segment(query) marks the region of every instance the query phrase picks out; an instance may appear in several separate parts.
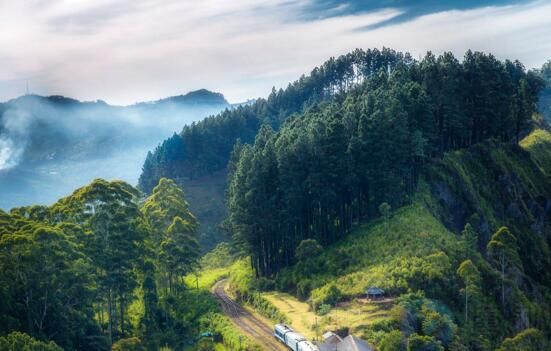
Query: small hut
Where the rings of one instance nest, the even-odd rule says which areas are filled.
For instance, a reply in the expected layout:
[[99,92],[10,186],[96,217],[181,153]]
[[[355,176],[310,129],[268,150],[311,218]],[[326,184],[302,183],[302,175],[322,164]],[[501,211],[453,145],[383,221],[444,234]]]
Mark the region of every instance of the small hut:
[[367,298],[371,300],[376,300],[383,299],[385,294],[384,290],[378,287],[370,287],[366,292]]

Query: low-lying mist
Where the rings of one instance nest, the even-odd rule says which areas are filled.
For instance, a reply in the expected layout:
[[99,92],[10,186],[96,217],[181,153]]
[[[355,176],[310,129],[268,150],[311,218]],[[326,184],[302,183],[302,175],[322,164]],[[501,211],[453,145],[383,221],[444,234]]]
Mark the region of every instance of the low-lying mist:
[[125,107],[109,105],[101,101],[93,102],[81,102],[63,97],[46,97],[27,95],[0,105],[0,208],[6,210],[15,207],[34,204],[48,204],[97,178],[121,179],[135,185],[147,152],[173,133],[180,131],[183,126],[218,112],[230,106],[221,94],[201,90],[186,95],[169,98],[149,103],[142,103]]

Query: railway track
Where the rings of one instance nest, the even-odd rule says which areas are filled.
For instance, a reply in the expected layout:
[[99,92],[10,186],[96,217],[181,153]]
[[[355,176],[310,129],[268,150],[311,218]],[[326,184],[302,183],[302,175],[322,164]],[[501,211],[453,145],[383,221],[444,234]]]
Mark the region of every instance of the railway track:
[[261,321],[228,296],[225,291],[226,279],[216,282],[212,292],[219,302],[225,314],[231,319],[234,324],[255,341],[265,350],[284,351],[288,351],[287,347],[279,342],[274,338],[272,328]]

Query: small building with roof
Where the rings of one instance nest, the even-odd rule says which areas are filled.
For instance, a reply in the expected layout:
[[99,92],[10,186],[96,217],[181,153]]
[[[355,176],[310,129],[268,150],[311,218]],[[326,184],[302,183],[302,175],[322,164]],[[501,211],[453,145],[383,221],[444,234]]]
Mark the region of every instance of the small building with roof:
[[384,290],[378,287],[371,287],[367,289],[366,294],[368,299],[372,300],[376,300],[383,299],[385,295],[385,294]]
[[338,335],[332,332],[328,332],[324,334],[323,333],[324,341],[322,344],[318,345],[320,351],[375,351],[375,349],[365,341],[362,340],[352,335],[349,335],[343,339]]

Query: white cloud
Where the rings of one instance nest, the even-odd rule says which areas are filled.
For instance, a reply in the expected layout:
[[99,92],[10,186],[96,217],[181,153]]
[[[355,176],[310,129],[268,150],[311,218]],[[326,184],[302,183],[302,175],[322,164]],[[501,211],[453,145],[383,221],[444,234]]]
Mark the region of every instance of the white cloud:
[[415,57],[430,49],[435,52],[452,51],[460,57],[467,49],[491,51],[501,58],[521,59],[528,67],[538,66],[551,57],[551,4],[545,0],[521,5],[442,12],[420,17],[408,22],[385,26],[369,31],[357,30],[390,19],[402,13],[396,9],[353,15],[345,15],[308,21],[299,21],[301,12],[309,1],[303,0],[292,3],[285,0],[162,1],[158,0],[76,1],[67,0],[19,1],[0,1],[0,101],[22,94],[25,80],[29,79],[32,91],[42,94],[62,94],[86,100],[103,99],[112,103],[127,103],[158,98],[204,87],[224,93],[231,102],[267,94],[273,85],[283,86],[328,58],[354,49],[385,46],[410,51]]

